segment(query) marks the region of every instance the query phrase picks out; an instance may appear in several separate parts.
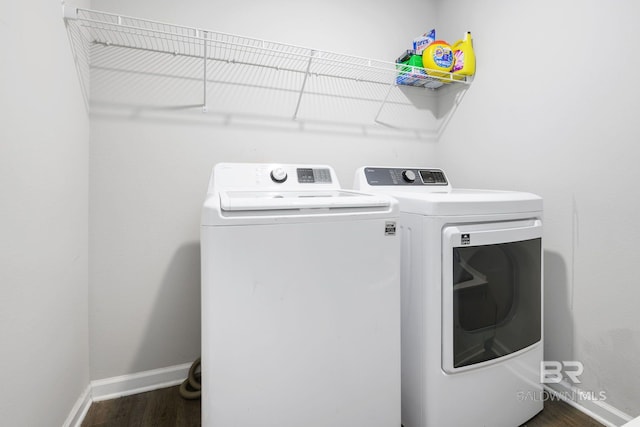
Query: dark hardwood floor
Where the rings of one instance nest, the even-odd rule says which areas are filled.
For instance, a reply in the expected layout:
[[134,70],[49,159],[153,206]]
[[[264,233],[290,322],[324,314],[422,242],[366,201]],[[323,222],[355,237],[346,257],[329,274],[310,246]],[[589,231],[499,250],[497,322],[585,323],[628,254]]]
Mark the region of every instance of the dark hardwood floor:
[[545,401],[544,410],[520,427],[603,427],[603,425],[563,401],[549,399]]
[[[201,406],[199,400],[186,400],[181,397],[177,386],[105,401],[93,402],[83,422],[81,427],[187,427],[200,426],[200,410]],[[545,409],[535,417],[523,425],[527,427],[601,427],[602,425],[564,402],[548,399],[545,403]]]
[[105,401],[93,402],[81,426],[85,427],[193,427],[201,425],[200,400],[187,400],[182,398],[179,392],[179,386],[176,386]]

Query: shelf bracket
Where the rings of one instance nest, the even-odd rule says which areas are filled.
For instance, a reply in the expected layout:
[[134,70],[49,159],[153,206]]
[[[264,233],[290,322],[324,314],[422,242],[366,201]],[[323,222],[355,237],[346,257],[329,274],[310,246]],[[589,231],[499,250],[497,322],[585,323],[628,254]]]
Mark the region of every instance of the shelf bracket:
[[293,116],[293,120],[296,120],[299,111],[302,98],[308,77],[310,73],[311,66],[313,58],[316,53],[316,50],[311,50],[310,56],[308,62],[306,70],[301,87],[296,106]]
[[382,111],[395,84],[390,84],[387,92],[380,106],[374,119],[374,122],[379,123],[379,118]]
[[208,34],[207,30],[202,32],[203,44],[203,104],[202,109],[203,113],[208,112],[207,97],[207,61],[208,51],[207,53],[208,47]]
[[77,19],[77,8],[66,5],[63,1],[62,5],[62,9],[63,19],[67,20],[70,19]]

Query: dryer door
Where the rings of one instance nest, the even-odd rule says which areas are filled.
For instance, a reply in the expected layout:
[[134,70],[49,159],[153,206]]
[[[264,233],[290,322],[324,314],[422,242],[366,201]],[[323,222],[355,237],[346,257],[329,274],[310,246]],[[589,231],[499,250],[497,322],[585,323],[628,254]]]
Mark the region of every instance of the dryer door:
[[445,227],[443,231],[443,256],[442,307],[443,319],[442,341],[443,370],[452,373],[490,364],[524,351],[542,340],[542,222],[536,218],[531,220],[452,226]]

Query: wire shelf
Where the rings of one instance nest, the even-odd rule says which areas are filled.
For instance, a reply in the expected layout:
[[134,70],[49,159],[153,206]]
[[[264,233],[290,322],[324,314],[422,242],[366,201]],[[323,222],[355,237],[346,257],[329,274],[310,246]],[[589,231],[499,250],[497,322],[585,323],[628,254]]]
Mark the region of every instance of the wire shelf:
[[[179,85],[183,89],[188,85],[189,96],[192,100],[198,90],[194,84],[200,85],[200,102],[190,102],[201,105],[206,112],[215,102],[208,99],[224,93],[226,85],[234,85],[283,91],[293,105],[289,114],[295,119],[299,117],[307,95],[353,98],[375,104],[372,109],[376,123],[387,105],[412,103],[391,93],[394,89],[406,85],[429,89],[441,86],[443,82],[468,85],[472,79],[447,73],[437,79],[428,75],[431,70],[410,66],[400,66],[396,63],[375,60],[190,27],[181,26],[92,10],[63,6],[63,13],[69,32],[87,104],[91,105],[101,90],[90,88],[89,79],[95,75],[127,76],[133,82],[134,76],[150,76],[167,86],[170,79],[187,79]],[[271,70],[284,73],[287,77],[274,78],[265,82],[266,76],[273,76]],[[340,81],[351,82],[352,87],[346,90]],[[164,58],[162,64],[157,59],[149,59],[152,55]],[[137,91],[141,83],[131,85]],[[183,62],[172,62],[172,57]]]

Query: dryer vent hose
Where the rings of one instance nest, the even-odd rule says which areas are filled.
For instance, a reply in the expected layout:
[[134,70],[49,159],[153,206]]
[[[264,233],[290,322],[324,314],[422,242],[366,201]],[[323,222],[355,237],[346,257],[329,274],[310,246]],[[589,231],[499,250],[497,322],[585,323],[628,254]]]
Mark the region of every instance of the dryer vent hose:
[[201,363],[201,359],[200,357],[194,361],[189,370],[188,376],[185,380],[180,386],[179,390],[180,394],[183,398],[191,400],[200,398],[201,394],[201,374],[199,370]]

